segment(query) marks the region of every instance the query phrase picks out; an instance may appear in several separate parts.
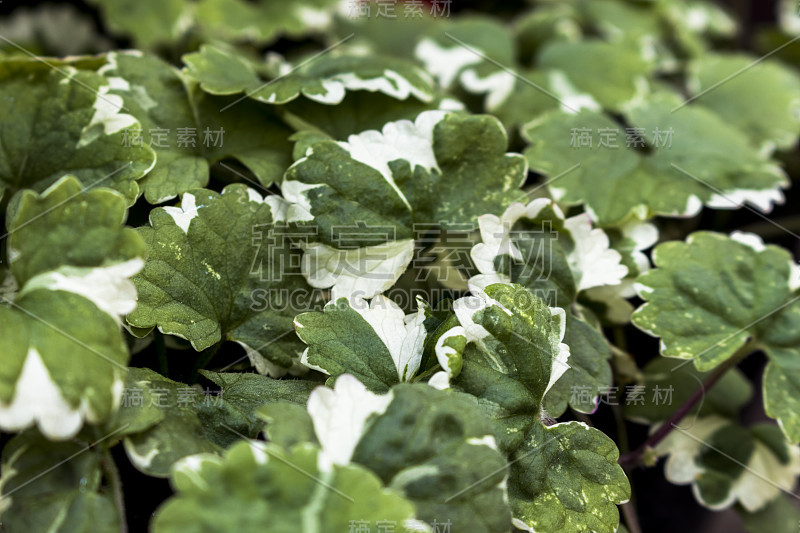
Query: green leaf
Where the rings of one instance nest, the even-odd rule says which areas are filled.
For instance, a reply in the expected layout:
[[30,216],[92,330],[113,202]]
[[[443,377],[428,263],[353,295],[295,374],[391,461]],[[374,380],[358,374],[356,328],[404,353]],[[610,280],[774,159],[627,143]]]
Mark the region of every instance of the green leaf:
[[567,360],[569,353],[568,347],[562,343],[566,321],[563,310],[548,307],[544,302],[519,285],[494,284],[488,287],[480,297],[466,297],[455,302],[455,310],[469,344],[464,352],[461,372],[453,382],[454,388],[472,394],[490,405],[493,415],[500,427],[497,431],[500,448],[507,451],[519,446],[522,435],[517,424],[528,425],[539,418],[543,398],[548,390],[569,367]]
[[123,441],[125,450],[131,463],[139,470],[148,475],[158,477],[167,477],[173,464],[183,458],[194,454],[219,451],[221,448],[207,439],[205,430],[198,416],[198,402],[214,401],[209,398],[199,399],[202,394],[195,388],[168,379],[147,368],[130,368],[129,372],[138,384],[149,389],[151,400],[156,402],[155,406],[164,413],[161,422],[139,433],[126,435]]
[[91,0],[94,4],[98,5],[102,13],[104,22],[115,32],[132,36],[141,47],[150,48],[156,45],[176,41],[185,31],[184,20],[190,16],[191,5],[181,0]]
[[689,85],[693,95],[697,96],[696,103],[714,111],[730,125],[738,128],[748,135],[752,144],[770,151],[775,148],[788,149],[795,144],[800,133],[800,78],[796,72],[778,62],[763,61],[746,55],[716,55],[710,54],[696,60],[690,66],[691,79]]
[[256,410],[256,415],[266,423],[265,435],[269,441],[287,449],[293,448],[298,443],[318,443],[316,436],[312,419],[304,405],[285,402],[275,402],[263,406]]
[[[788,354],[791,358],[775,358],[768,364],[764,374],[763,394],[765,411],[768,415],[777,420],[780,426],[792,442],[800,442],[800,399],[800,372],[795,367],[797,359],[797,355]],[[800,318],[795,305],[794,310],[787,313],[793,323]],[[788,335],[795,330],[785,330]]]
[[258,414],[258,408],[268,403],[279,403],[286,406],[289,401],[299,405],[305,405],[311,392],[319,383],[300,380],[279,380],[253,373],[220,373],[200,370],[200,373],[220,387],[219,402],[202,402],[197,405],[199,416],[211,441],[223,446],[228,446],[243,435],[249,438],[256,438],[265,424]]
[[[780,323],[780,318],[792,318],[794,306],[785,307],[793,298],[793,263],[789,253],[776,246],[765,246],[756,235],[735,233],[730,236],[708,232],[698,232],[689,236],[686,242],[673,241],[657,246],[654,253],[654,262],[657,268],[638,278],[638,292],[647,302],[634,313],[634,325],[662,338],[662,355],[692,360],[701,372],[713,368],[730,357],[750,339],[766,344],[765,348],[770,351],[769,341],[778,335],[770,330]],[[791,350],[789,344],[777,344],[773,347],[781,354],[783,350]]]
[[529,531],[544,532],[580,533],[590,530],[600,533],[616,533],[619,521],[617,506],[627,501],[631,494],[629,483],[622,469],[617,463],[619,453],[614,442],[601,432],[577,422],[563,423],[548,427],[536,422],[526,436],[524,444],[513,454],[509,482],[509,497],[516,527]]
[[119,408],[109,420],[103,426],[103,431],[108,434],[112,433],[119,438],[127,435],[141,433],[155,426],[164,420],[166,416],[166,410],[159,405],[164,402],[163,396],[164,390],[153,391],[150,380],[151,374],[134,369],[129,371],[122,394],[122,400]]
[[[525,153],[532,169],[559,180],[549,187],[555,199],[568,204],[583,203],[600,225],[617,224],[632,216],[645,220],[655,215],[676,216],[693,216],[705,205],[717,208],[739,207],[746,202],[765,212],[784,200],[780,188],[786,186],[786,179],[782,171],[752,146],[746,136],[713,113],[699,106],[679,108],[681,100],[673,96],[661,93],[629,110],[631,128],[624,129],[608,117],[585,109],[576,114],[551,112],[529,124],[522,133],[532,144]],[[644,137],[644,145],[637,140],[638,133]]]
[[66,265],[82,268],[109,266],[145,256],[145,246],[135,230],[122,226],[127,215],[125,201],[122,196],[109,189],[94,189],[86,191],[75,177],[67,175],[40,195],[30,191],[23,191],[11,204],[8,216],[9,248],[9,261],[12,272],[19,286],[23,286],[36,276]]
[[420,40],[415,47],[414,55],[437,80],[442,89],[462,88],[465,92],[485,96],[484,108],[489,112],[493,112],[507,100],[515,85],[515,76],[499,65],[515,67],[516,48],[512,36],[505,25],[489,17],[467,16],[444,24],[441,28],[433,26],[430,32],[431,36]]
[[424,326],[425,314],[423,310],[407,316],[394,302],[383,296],[376,296],[368,306],[363,300],[350,302],[345,298],[329,302],[323,312],[305,313],[295,318],[298,337],[308,346],[301,359],[303,364],[335,378],[343,374],[351,374],[373,391],[386,392],[392,385],[409,380],[415,376],[419,368],[427,332]]
[[682,424],[656,447],[658,454],[669,454],[665,467],[665,475],[669,481],[678,484],[692,484],[694,493],[699,503],[714,510],[727,508],[737,501],[749,512],[761,510],[771,501],[780,496],[781,491],[791,492],[800,471],[800,450],[787,441],[777,426],[769,424],[759,424],[748,429],[715,416],[697,420],[686,428]]
[[447,520],[454,531],[477,532],[505,531],[509,528],[511,517],[506,498],[504,486],[507,474],[505,457],[497,452],[490,421],[485,417],[474,397],[452,391],[439,391],[423,384],[395,386],[392,390],[393,399],[384,413],[374,419],[363,434],[354,453],[353,462],[366,466],[392,488],[403,491],[406,497],[415,504],[418,518],[431,524]]
[[[403,16],[402,24],[395,18],[374,16],[375,7],[371,7],[372,17],[364,17],[359,5],[348,5],[346,9],[339,11],[340,15],[347,15],[336,18],[333,29],[336,39],[342,39],[352,34],[357,34],[359,40],[349,43],[356,47],[366,49],[373,53],[405,58],[413,58],[415,47],[423,35],[430,34],[437,29],[441,29],[448,20],[442,17],[436,18],[432,16],[418,16],[413,12],[414,6],[408,6],[407,11],[399,5],[396,13]],[[430,14],[430,10],[421,6],[425,15]],[[405,17],[406,12],[409,16]]]
[[[322,132],[331,139],[346,139],[351,135],[355,135],[368,130],[379,130],[387,123],[402,120],[414,120],[421,112],[443,109],[458,111],[463,110],[463,106],[451,99],[438,97],[429,102],[423,102],[411,98],[401,101],[392,101],[389,106],[385,94],[366,91],[348,91],[339,105],[331,105],[303,99],[297,99],[281,107],[284,120],[296,129],[318,133]],[[306,153],[309,144],[302,150],[296,148],[295,159],[301,159]],[[315,141],[324,140],[322,136]]]
[[125,201],[118,193],[105,189],[85,191],[76,178],[66,176],[40,195],[28,190],[17,196],[8,214],[10,269],[19,292],[12,292],[0,307],[0,350],[4,355],[4,364],[0,372],[0,428],[11,431],[22,430],[36,423],[47,438],[66,439],[76,435],[85,420],[95,424],[106,420],[118,407],[129,355],[120,327],[120,317],[136,306],[135,286],[127,279],[141,269],[144,245],[135,232],[122,226],[126,214]]
[[188,75],[199,82],[204,91],[218,95],[244,93],[247,97],[270,104],[285,104],[301,96],[316,102],[331,105],[340,103],[348,91],[362,91],[377,92],[397,100],[405,100],[412,96],[425,103],[433,100],[433,91],[427,74],[411,63],[400,59],[374,56],[341,56],[327,55],[301,62],[295,67],[278,58],[274,64],[256,62],[230,49],[205,44],[199,51],[183,57]]
[[21,6],[4,18],[0,25],[0,33],[9,40],[0,45],[0,51],[22,54],[20,48],[39,56],[76,56],[81,54],[96,53],[108,48],[112,45],[107,38],[102,35],[91,16],[70,4],[44,4],[33,6]]
[[28,431],[15,437],[4,446],[2,456],[2,477],[0,481],[0,516],[4,530],[10,533],[36,532],[45,531],[56,533],[113,533],[119,531],[119,520],[112,498],[103,485],[100,469],[101,455],[96,449],[88,449],[90,443],[77,440],[71,442],[57,443],[50,442],[34,431]]
[[645,4],[621,2],[614,0],[599,0],[589,3],[580,3],[581,14],[585,23],[593,25],[607,37],[611,40],[621,40],[633,36],[656,36],[661,37],[662,30],[659,26],[659,22],[657,14],[653,8],[652,4]]
[[330,24],[333,0],[306,0],[285,6],[280,6],[265,0],[254,3],[243,0],[201,0],[196,2],[145,0],[91,0],[101,8],[103,19],[110,28],[120,34],[133,37],[139,47],[150,48],[167,44],[177,44],[189,34],[200,33],[204,39],[243,40],[265,43],[272,41],[284,34],[299,37],[322,28]]
[[199,0],[196,5],[196,17],[202,33],[209,38],[228,40],[244,40],[264,43],[271,42],[284,35],[296,38],[325,29],[331,24],[335,10],[336,0],[306,0],[285,5],[276,4],[268,0],[259,0],[252,2],[245,0]]
[[150,212],[151,226],[139,229],[148,247],[148,260],[143,271],[134,278],[139,294],[139,306],[128,318],[131,325],[141,328],[159,327],[160,332],[179,336],[190,341],[195,350],[204,350],[224,340],[236,341],[244,347],[250,360],[259,372],[279,376],[289,371],[298,372],[296,357],[300,355],[302,344],[294,337],[292,320],[297,313],[314,308],[316,296],[292,266],[299,262],[281,223],[284,206],[282,199],[273,195],[263,199],[253,190],[239,184],[227,186],[222,194],[202,189],[184,193],[180,207],[157,208]]
[[[590,94],[592,99],[604,109],[619,110],[636,98],[648,92],[648,81],[653,69],[653,63],[647,60],[643,51],[626,43],[610,43],[597,40],[588,39],[578,42],[556,42],[545,47],[538,56],[537,63],[540,68],[556,69],[565,73],[568,83],[578,92]],[[571,102],[566,98],[562,105],[569,106]],[[607,76],[607,72],[614,72],[615,76]]]
[[5,190],[11,193],[27,187],[41,192],[67,173],[76,176],[87,189],[100,186],[112,188],[122,193],[129,205],[133,204],[139,192],[136,181],[153,167],[155,160],[154,153],[149,147],[139,146],[126,147],[122,141],[127,131],[138,128],[139,124],[122,106],[122,99],[110,93],[110,83],[99,74],[64,63],[54,68],[37,60],[27,59],[3,59],[0,63],[0,97],[5,103],[0,120],[9,125],[0,132],[2,151],[0,158],[0,194]]
[[479,288],[495,282],[516,283],[524,286],[551,305],[567,308],[575,301],[578,292],[597,287],[619,285],[628,273],[629,267],[622,265],[622,255],[611,248],[609,238],[602,229],[592,227],[592,221],[586,213],[566,219],[558,206],[549,199],[539,198],[526,205],[515,203],[508,207],[501,217],[488,214],[479,218],[482,243],[473,248],[471,254],[480,275],[470,279],[470,285]]
[[271,532],[286,533],[301,530],[340,533],[357,521],[374,526],[378,522],[393,522],[400,531],[405,531],[403,524],[414,517],[414,506],[398,494],[384,488],[376,476],[360,466],[334,466],[329,470],[320,470],[317,465],[318,448],[309,444],[296,446],[288,451],[275,445],[254,441],[244,441],[233,446],[222,458],[214,455],[195,455],[177,464],[171,480],[177,494],[166,502],[156,513],[152,526],[154,533],[180,532],[184,533],[247,531],[263,529],[267,523]]
[[558,82],[563,78],[563,74],[540,70],[529,70],[521,69],[517,72],[523,79],[515,78],[512,90],[502,102],[495,103],[489,111],[500,119],[508,131],[516,131],[519,127],[552,110],[558,109],[560,105],[555,97],[562,98],[555,92],[560,88]]
[[[544,46],[557,40],[576,40],[581,37],[582,31],[578,17],[578,7],[591,7],[591,5],[578,4],[573,2],[562,2],[542,4],[522,15],[516,22],[514,26],[515,34],[520,50],[519,54],[521,62],[525,64],[530,64],[538,51]],[[591,4],[599,4],[605,0],[597,0]],[[615,0],[610,0],[609,3],[618,4]],[[631,26],[625,29],[631,31]]]
[[[304,274],[312,285],[320,288],[333,287],[333,298],[354,296],[369,298],[391,287],[410,263],[414,248],[415,224],[439,225],[447,227],[471,226],[480,214],[496,211],[520,197],[518,188],[526,176],[523,157],[505,153],[507,139],[499,121],[489,116],[465,116],[437,111],[421,113],[414,122],[402,121],[385,125],[382,132],[368,131],[349,138],[348,142],[325,141],[312,145],[305,157],[289,168],[281,188],[290,205],[286,220],[315,233],[305,244]],[[467,180],[472,184],[468,189],[462,186]]]
[[[649,424],[665,421],[674,413],[676,406],[683,405],[702,385],[711,373],[698,371],[691,365],[683,365],[668,358],[656,358],[643,367],[643,381],[629,387],[624,409],[625,417],[635,421]],[[705,391],[699,404],[689,413],[693,416],[708,416],[714,414],[735,420],[741,410],[750,400],[753,393],[752,386],[743,373],[736,369],[731,369],[711,388]]]
[[107,56],[109,63],[99,70],[114,87],[112,93],[123,97],[127,110],[141,123],[140,135],[131,134],[127,139],[128,146],[139,143],[153,148],[157,155],[156,166],[139,183],[149,203],[161,203],[193,189],[207,186],[209,177],[209,166],[223,159],[237,159],[252,171],[265,188],[279,179],[291,162],[291,146],[288,140],[291,130],[281,123],[269,110],[248,101],[234,103],[226,99],[211,97],[199,90],[196,83],[187,80],[179,71],[156,57],[137,53],[112,53]]
[[658,2],[658,8],[664,24],[668,29],[667,38],[674,40],[674,45],[685,55],[692,57],[700,56],[706,53],[711,46],[710,37],[733,39],[737,32],[737,22],[721,7],[711,2],[692,0],[679,0],[672,2]]
[[731,237],[707,232],[699,232],[690,236],[686,243],[672,242],[659,245],[654,252],[654,262],[658,268],[640,277],[638,292],[648,302],[637,310],[633,317],[634,325],[662,339],[662,355],[692,360],[699,371],[706,371],[729,359],[749,341],[753,349],[763,349],[771,359],[764,376],[764,397],[767,414],[777,419],[792,442],[800,441],[800,419],[793,408],[797,403],[795,392],[799,381],[795,370],[798,353],[797,325],[800,321],[800,305],[797,300],[797,271],[789,252],[775,246],[765,246],[759,237],[750,234],[734,233]]

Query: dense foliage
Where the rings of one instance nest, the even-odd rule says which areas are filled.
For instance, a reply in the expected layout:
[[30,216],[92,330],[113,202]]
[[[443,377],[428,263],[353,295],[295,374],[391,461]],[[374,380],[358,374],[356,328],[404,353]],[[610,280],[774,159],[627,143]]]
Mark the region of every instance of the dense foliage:
[[[171,532],[432,532],[642,533],[630,482],[632,473],[663,460],[664,477],[691,488],[698,504],[713,510],[735,509],[748,532],[795,533],[800,518],[793,491],[800,465],[800,268],[791,254],[798,224],[768,218],[790,193],[800,124],[800,83],[795,2],[780,5],[780,28],[762,33],[756,46],[741,47],[736,19],[712,2],[689,0],[578,0],[510,2],[494,16],[446,1],[92,0],[99,24],[64,5],[15,10],[0,26],[0,393],[0,530],[11,533],[136,531]],[[743,365],[766,360],[763,376]],[[640,331],[658,339],[660,349],[641,339]],[[759,420],[741,413],[754,408],[766,414]]]

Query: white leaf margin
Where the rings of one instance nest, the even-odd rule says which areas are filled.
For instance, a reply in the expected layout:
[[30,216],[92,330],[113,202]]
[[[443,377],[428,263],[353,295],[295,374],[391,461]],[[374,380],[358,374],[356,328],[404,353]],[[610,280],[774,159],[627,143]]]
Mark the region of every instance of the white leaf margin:
[[622,264],[622,255],[612,248],[608,237],[602,229],[592,227],[591,217],[586,213],[565,219],[562,210],[549,198],[537,198],[526,205],[519,203],[511,204],[500,217],[490,214],[481,215],[478,220],[482,242],[474,246],[471,252],[472,258],[480,274],[470,280],[471,286],[484,287],[493,282],[512,282],[506,275],[497,272],[494,265],[495,259],[500,256],[506,255],[517,261],[523,261],[522,253],[514,244],[512,238],[512,229],[517,222],[523,219],[534,219],[546,208],[552,206],[554,212],[564,223],[575,243],[567,258],[579,291],[584,291],[595,287],[614,286],[620,285],[628,274],[628,268]]
[[691,428],[684,430],[692,436],[683,435],[681,429],[671,432],[654,450],[660,455],[668,455],[665,465],[665,477],[672,483],[679,485],[692,485],[692,491],[697,501],[703,506],[716,511],[726,509],[738,502],[749,512],[755,512],[763,508],[783,492],[791,492],[800,473],[800,448],[790,445],[787,441],[786,448],[790,459],[788,464],[782,464],[770,449],[762,442],[756,439],[753,453],[725,499],[721,502],[714,504],[704,501],[696,481],[703,476],[704,470],[694,460],[708,447],[704,442],[710,440],[715,432],[731,422],[719,416],[709,416],[695,421]]

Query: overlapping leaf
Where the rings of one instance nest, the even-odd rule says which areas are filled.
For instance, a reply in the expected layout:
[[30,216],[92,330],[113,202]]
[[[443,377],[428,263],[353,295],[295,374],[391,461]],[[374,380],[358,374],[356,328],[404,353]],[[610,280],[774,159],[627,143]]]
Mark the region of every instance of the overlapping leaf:
[[93,0],[102,10],[104,20],[112,30],[121,34],[132,36],[139,46],[146,48],[175,43],[190,33],[198,33],[208,39],[251,40],[261,42],[269,42],[284,34],[298,36],[317,30],[331,23],[333,0],[306,0],[286,6],[280,6],[265,0],[253,3],[242,0],[201,0],[189,2],[178,0],[159,1],[155,0]]
[[744,55],[707,55],[701,59],[696,60],[691,67],[692,78],[690,87],[697,98],[695,102],[714,111],[728,123],[742,130],[756,147],[785,149],[794,145],[800,133],[800,77],[793,71],[779,63],[766,61]]
[[787,495],[781,495],[761,510],[754,513],[741,512],[742,520],[745,529],[750,533],[759,533],[767,529],[774,533],[790,533],[794,532],[800,520],[800,513],[793,502],[793,498]]
[[[588,94],[591,100],[604,109],[617,110],[649,90],[648,82],[654,66],[641,50],[624,43],[610,43],[588,39],[579,42],[556,42],[545,47],[538,56],[537,63],[542,68],[559,70],[565,74],[566,78],[562,83],[569,86],[562,89],[562,105],[569,108],[571,103],[568,92]],[[608,76],[607,72],[614,72],[614,76]]]
[[72,442],[58,443],[50,442],[32,429],[17,436],[4,445],[2,457],[2,477],[0,481],[0,516],[5,531],[16,533],[35,531],[47,531],[55,533],[117,533],[120,527],[118,514],[108,488],[104,486],[100,467],[101,453],[94,449],[88,449],[91,443],[76,439]]
[[392,389],[393,400],[384,412],[373,420],[359,441],[353,456],[353,462],[364,465],[377,474],[388,486],[400,490],[415,504],[418,518],[430,524],[447,523],[455,530],[473,533],[507,530],[511,520],[504,485],[507,475],[505,457],[498,452],[492,436],[492,425],[482,412],[476,400],[470,396],[452,391],[438,391],[426,385],[398,385]]
[[108,56],[108,64],[99,70],[114,87],[112,92],[124,98],[127,111],[139,121],[141,128],[139,135],[132,134],[126,139],[129,145],[140,144],[154,148],[157,155],[156,165],[139,184],[150,203],[161,203],[189,190],[207,186],[209,177],[209,165],[226,158],[238,159],[251,170],[265,187],[278,180],[291,162],[291,146],[288,139],[292,131],[281,123],[270,111],[247,100],[235,103],[226,99],[212,97],[199,90],[196,83],[189,81],[174,68],[156,57],[137,53],[112,53]]
[[305,313],[295,319],[297,333],[301,340],[308,345],[302,357],[303,364],[334,377],[344,374],[350,374],[356,377],[371,390],[384,393],[394,384],[407,381],[414,377],[419,369],[426,332],[424,325],[425,313],[421,310],[414,314],[406,316],[394,302],[382,296],[376,296],[369,305],[362,301],[351,303],[344,298],[328,303],[323,312]]
[[473,17],[466,17],[446,24],[442,27],[433,26],[430,31],[431,35],[420,40],[415,47],[414,55],[436,79],[443,89],[460,89],[466,93],[485,95],[485,107],[487,111],[493,111],[509,98],[515,83],[515,77],[503,67],[515,64],[515,44],[508,29],[498,22],[487,18]]
[[244,93],[247,97],[270,104],[284,104],[302,96],[312,101],[331,105],[340,103],[348,91],[361,91],[378,92],[397,100],[405,100],[412,96],[425,103],[434,99],[431,83],[427,74],[411,63],[398,59],[373,56],[343,56],[327,55],[311,58],[293,67],[279,58],[267,63],[257,62],[230,49],[206,45],[197,52],[184,56],[188,75],[199,82],[202,88],[212,94],[222,95]]
[[143,1],[127,0],[93,0],[102,10],[105,22],[114,32],[133,36],[141,47],[151,47],[158,44],[168,43],[178,39],[186,29],[183,21],[189,14],[190,4],[181,0],[147,0]]
[[132,325],[141,328],[158,327],[160,331],[187,339],[197,351],[204,350],[224,340],[235,341],[242,345],[259,372],[279,375],[298,370],[296,360],[303,347],[293,335],[293,317],[300,312],[313,309],[317,297],[296,270],[297,254],[291,247],[282,225],[284,205],[279,197],[264,198],[243,185],[236,184],[226,187],[222,194],[202,189],[183,194],[181,207],[157,208],[150,213],[151,226],[139,230],[148,247],[148,260],[142,272],[134,280],[139,291],[139,306],[127,319]]
[[508,529],[511,519],[506,499],[504,483],[507,477],[505,457],[496,450],[490,419],[486,418],[474,397],[453,391],[441,391],[424,384],[398,384],[386,394],[375,395],[351,375],[343,375],[336,379],[333,391],[322,386],[312,393],[307,413],[288,404],[272,404],[261,409],[260,414],[268,420],[266,433],[271,442],[294,446],[301,442],[321,443],[320,464],[359,464],[377,474],[386,485],[401,492],[415,505],[418,519],[432,525],[450,523],[450,527],[469,532],[490,532]]
[[592,413],[597,409],[599,396],[610,387],[612,380],[610,363],[611,351],[602,334],[584,321],[568,312],[564,342],[570,349],[569,369],[552,386],[544,398],[543,406],[548,415],[557,418],[565,412],[568,406],[579,412]]
[[[703,386],[702,384],[709,376],[709,372],[700,372],[690,365],[683,365],[667,358],[655,358],[642,368],[643,378],[640,383],[629,387],[624,410],[626,417],[637,422],[652,424],[665,421],[670,417],[678,406],[682,405]],[[717,415],[731,419],[735,419],[739,412],[751,399],[753,393],[751,384],[739,369],[732,369],[721,378],[713,387],[703,391],[702,399],[686,417],[689,422],[699,416]]]
[[139,126],[137,120],[122,107],[122,98],[111,94],[108,80],[88,68],[96,67],[92,61],[44,63],[33,59],[6,58],[0,61],[0,99],[4,102],[0,119],[5,126],[0,132],[0,193],[13,193],[23,188],[42,191],[66,174],[73,174],[88,188],[103,186],[113,188],[122,193],[129,205],[133,204],[139,192],[136,181],[152,168],[155,160],[153,150],[143,146],[125,146],[123,139],[126,132]]
[[688,428],[680,427],[669,435],[655,450],[660,454],[670,454],[665,466],[665,475],[671,482],[679,484],[691,484],[696,498],[704,506],[717,510],[726,508],[738,501],[749,513],[761,510],[784,491],[791,491],[800,472],[800,451],[789,443],[777,427],[770,424],[759,424],[747,429],[721,418],[713,416],[699,420]]
[[[427,232],[439,226],[468,228],[480,214],[496,211],[519,197],[518,189],[525,177],[525,162],[520,156],[505,153],[507,138],[497,119],[486,116],[465,116],[436,111],[419,114],[415,122],[403,121],[386,124],[381,132],[369,131],[349,137],[347,142],[324,141],[311,145],[306,155],[289,169],[282,185],[283,194],[291,203],[286,219],[301,228],[313,228],[314,236],[305,243],[304,275],[314,287],[333,287],[333,296],[355,296],[369,298],[391,287],[412,260],[415,236],[422,226]],[[463,188],[466,179],[473,185]]]
[[154,407],[162,413],[162,419],[156,424],[138,432],[126,435],[123,441],[125,450],[132,464],[139,470],[151,476],[167,477],[173,464],[183,458],[194,454],[218,452],[222,449],[208,439],[198,414],[198,404],[209,400],[194,388],[168,379],[147,368],[129,368],[133,381],[133,386],[125,391],[129,394],[128,403],[139,396],[138,392],[147,391],[151,401],[147,407]]
[[[510,458],[509,498],[516,527],[531,531],[581,531],[588,523],[594,531],[615,532],[618,524],[616,505],[628,499],[630,491],[626,477],[617,463],[618,451],[612,441],[597,431],[576,423],[560,424],[547,428],[540,420],[543,405],[547,405],[546,396],[570,368],[570,349],[562,342],[566,324],[563,310],[550,308],[531,292],[518,285],[493,284],[487,287],[480,297],[468,297],[456,302],[455,311],[470,343],[463,352],[463,365],[460,373],[452,381],[452,387],[475,395],[486,413],[494,420],[498,445]],[[564,408],[569,400],[560,388],[551,401],[557,410]],[[574,378],[584,378],[583,359],[578,359],[578,372],[568,383],[574,383]],[[576,349],[583,350],[582,342],[573,339]],[[589,411],[595,406],[583,405]],[[586,333],[576,329],[578,336]]]
[[520,445],[523,437],[519,425],[525,428],[538,419],[546,392],[568,368],[569,348],[562,343],[566,321],[564,311],[557,308],[550,308],[540,299],[519,285],[493,284],[479,297],[467,297],[455,302],[456,314],[469,343],[464,351],[461,373],[453,380],[453,387],[476,396],[503,416],[495,416],[500,427],[496,432],[501,435],[498,443],[504,451],[514,450]]
[[310,444],[300,444],[289,450],[257,441],[244,441],[235,445],[222,457],[211,455],[196,455],[185,459],[175,466],[172,482],[177,494],[157,511],[152,525],[154,533],[185,532],[213,532],[246,531],[263,528],[268,524],[271,532],[286,533],[302,530],[337,533],[347,530],[354,523],[375,524],[379,522],[393,523],[398,531],[406,531],[405,523],[414,517],[414,506],[396,492],[385,489],[378,478],[367,470],[356,465],[334,466],[327,472],[318,467],[318,448]]
[[4,362],[0,371],[0,426],[7,430],[20,430],[36,423],[47,437],[61,440],[74,436],[86,420],[97,423],[107,419],[115,410],[119,401],[129,354],[120,329],[119,317],[135,308],[136,291],[128,278],[142,268],[144,245],[135,232],[121,226],[126,215],[125,198],[108,189],[86,190],[76,178],[66,176],[40,195],[27,190],[19,196],[9,214],[8,227],[10,233],[8,247],[10,269],[19,292],[0,306],[0,323],[4,332],[0,339]]
[[485,214],[479,218],[482,242],[473,248],[472,257],[481,274],[469,280],[473,285],[484,286],[493,282],[513,282],[524,286],[551,305],[566,308],[576,299],[578,292],[596,287],[619,285],[628,273],[628,267],[623,265],[621,253],[611,249],[609,237],[600,229],[593,228],[590,218],[584,214],[566,219],[558,206],[548,199],[536,199],[526,206],[518,203],[512,204],[500,217]]
[[771,357],[764,378],[765,406],[768,414],[778,420],[790,440],[797,442],[800,438],[800,421],[797,402],[798,378],[796,368],[800,343],[797,338],[800,305],[797,295],[798,280],[797,271],[788,252],[774,246],[765,246],[756,235],[735,233],[731,237],[708,232],[699,232],[691,235],[686,242],[671,242],[658,245],[653,258],[657,268],[639,278],[639,293],[648,302],[636,311],[632,320],[636,326],[662,339],[662,355],[691,360],[700,371],[709,370],[730,358],[750,341],[753,349],[763,349]]
[[611,119],[587,109],[575,114],[560,112],[550,113],[529,124],[523,132],[532,145],[525,153],[532,168],[558,180],[550,186],[551,193],[559,200],[569,204],[584,203],[600,224],[620,223],[630,216],[646,219],[655,215],[693,216],[705,205],[722,208],[738,207],[747,202],[768,213],[774,203],[783,202],[781,187],[786,187],[786,179],[781,170],[751,146],[746,136],[706,109],[691,106],[676,110],[682,103],[676,97],[660,94],[630,110],[629,117],[633,126],[624,129]]
[[203,401],[196,404],[198,415],[210,440],[220,445],[226,446],[243,437],[256,438],[263,428],[264,422],[257,414],[257,410],[266,404],[279,402],[284,406],[291,402],[296,405],[305,405],[311,392],[320,383],[302,380],[279,380],[252,373],[220,373],[200,370],[202,374],[220,387],[219,395],[217,401]]
[[[600,391],[609,385],[611,376],[608,362],[610,352],[602,335],[572,313],[571,309],[579,290],[619,285],[627,272],[620,253],[610,248],[609,237],[600,229],[593,228],[586,214],[565,219],[560,209],[548,199],[537,199],[526,205],[512,204],[502,216],[484,215],[479,218],[482,242],[473,248],[472,257],[481,274],[470,279],[470,286],[477,291],[493,283],[515,283],[523,286],[552,306],[558,306],[567,310],[566,343],[570,346],[574,364],[556,384],[549,395],[546,410],[553,416],[561,416],[569,403],[581,412],[592,412],[596,407],[596,399]],[[574,387],[590,387],[589,395],[573,395]]]

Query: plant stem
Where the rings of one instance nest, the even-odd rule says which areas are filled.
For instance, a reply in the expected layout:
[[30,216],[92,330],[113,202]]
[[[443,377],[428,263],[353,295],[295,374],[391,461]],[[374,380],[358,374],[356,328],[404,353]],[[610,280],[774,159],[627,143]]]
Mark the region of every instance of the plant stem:
[[[626,524],[630,533],[643,533],[638,520],[638,514],[634,499],[634,488],[631,481],[631,499],[620,507]],[[613,405],[612,410],[617,430],[617,442],[620,450],[623,456],[629,452],[629,439],[626,424],[619,405]],[[625,472],[630,482],[630,473],[625,469]]]
[[414,377],[411,381],[412,383],[416,383],[421,381],[433,375],[437,372],[441,370],[441,366],[438,364],[426,371]]
[[102,456],[101,462],[106,478],[112,488],[114,502],[118,512],[120,528],[120,533],[128,533],[128,528],[125,507],[124,495],[121,477],[119,471],[111,454],[110,451],[105,451]]
[[623,351],[627,351],[627,338],[626,333],[624,327],[615,327],[613,330],[614,339],[616,347]]
[[630,500],[621,506],[621,509],[625,522],[630,533],[643,533],[637,517],[636,511]]
[[627,454],[629,451],[629,441],[627,429],[624,418],[619,405],[612,406],[612,411],[614,416],[617,432],[617,439],[620,450],[623,454]]
[[646,450],[655,447],[667,437],[677,426],[682,419],[689,414],[710,388],[714,386],[724,375],[727,371],[734,367],[743,359],[754,351],[753,342],[749,342],[727,360],[717,367],[714,371],[690,397],[661,425],[657,431],[635,450],[620,457],[619,464],[626,468],[638,466]]

